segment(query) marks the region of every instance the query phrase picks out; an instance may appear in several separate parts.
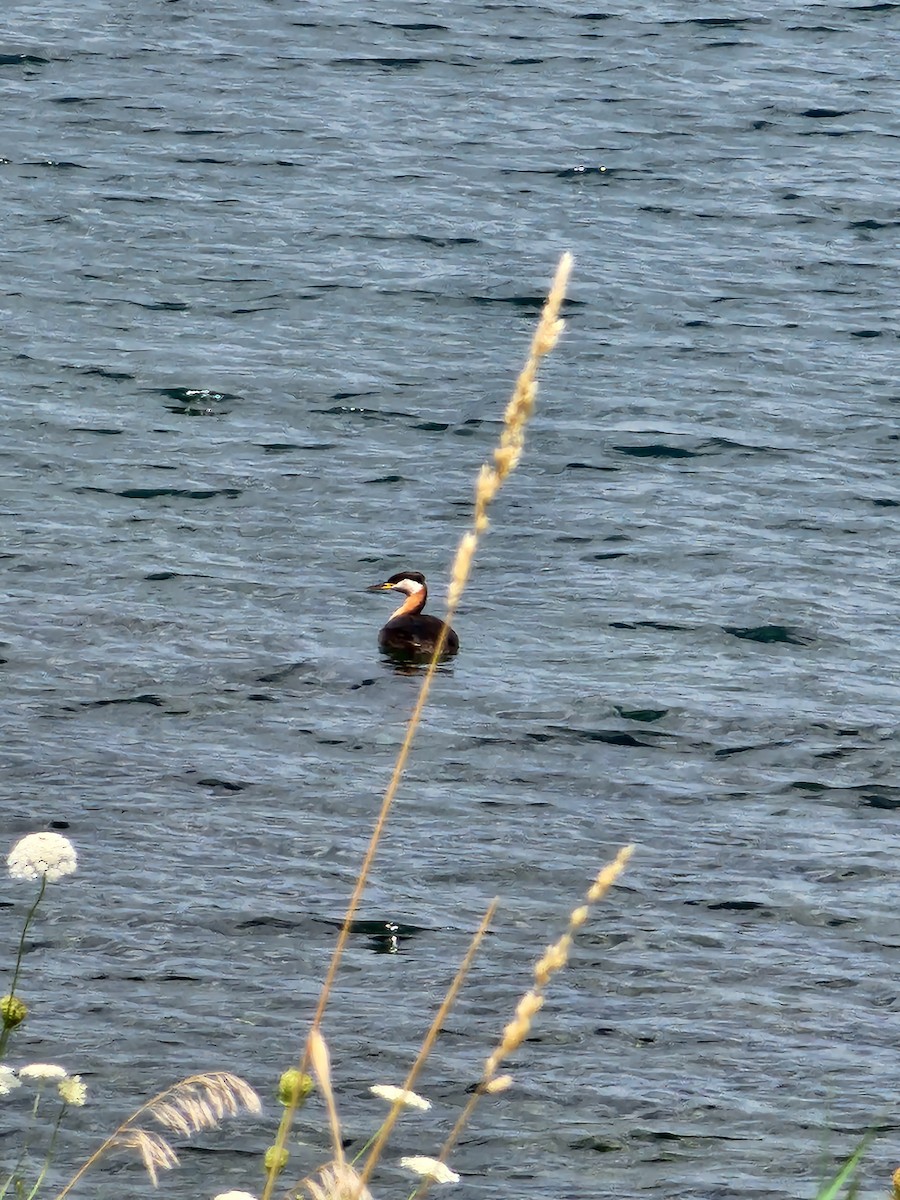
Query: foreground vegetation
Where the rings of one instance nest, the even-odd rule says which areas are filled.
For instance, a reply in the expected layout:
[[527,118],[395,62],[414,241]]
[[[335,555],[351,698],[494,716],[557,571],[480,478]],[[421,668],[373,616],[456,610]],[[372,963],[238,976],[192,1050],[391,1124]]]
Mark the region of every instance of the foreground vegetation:
[[[372,1092],[390,1107],[371,1139],[353,1160],[347,1159],[327,1046],[321,1032],[322,1015],[333,998],[341,960],[395,796],[399,788],[443,648],[440,640],[421,679],[419,694],[362,863],[312,1022],[296,1064],[283,1073],[276,1089],[283,1115],[264,1161],[265,1183],[259,1200],[269,1200],[276,1187],[296,1200],[371,1200],[369,1187],[387,1150],[393,1128],[403,1111],[426,1111],[431,1105],[415,1091],[416,1082],[494,917],[498,901],[491,901],[401,1086],[373,1085]],[[26,1094],[31,1112],[26,1135],[0,1175],[0,1200],[10,1193],[20,1200],[31,1200],[46,1192],[60,1128],[89,1098],[82,1078],[51,1062],[6,1066],[8,1050],[29,1011],[21,998],[21,977],[27,936],[49,887],[77,870],[77,852],[60,834],[45,832],[27,835],[14,845],[6,861],[12,881],[37,885],[37,893],[25,916],[8,992],[0,1002],[0,1103]],[[261,1100],[247,1082],[228,1072],[214,1071],[185,1078],[147,1101],[116,1128],[54,1195],[59,1200],[68,1195],[98,1163],[114,1152],[136,1154],[154,1184],[178,1162],[170,1136],[187,1136],[216,1127],[227,1117],[261,1113]],[[483,1095],[502,1092],[514,1084],[502,1066],[527,1037],[554,976],[565,967],[573,940],[588,918],[591,907],[603,898],[625,869],[633,850],[626,846],[599,873],[583,899],[571,912],[566,929],[534,965],[532,981],[486,1059],[467,1103],[434,1155],[402,1158],[399,1164],[410,1173],[412,1196],[421,1196],[434,1184],[453,1184],[460,1179],[450,1164],[453,1149]],[[478,475],[471,528],[463,535],[452,567],[446,621],[449,625],[468,581],[479,541],[489,527],[488,511],[501,486],[521,458],[528,420],[534,410],[539,362],[555,347],[563,326],[560,314],[572,262],[567,254],[560,262],[523,368],[506,411],[499,444]],[[297,1113],[315,1091],[323,1101],[331,1143],[330,1160],[309,1177],[290,1181],[291,1133]],[[833,1179],[821,1188],[817,1200],[853,1194],[853,1175],[869,1140],[864,1139]],[[258,1200],[250,1192],[220,1192],[214,1200]],[[900,1200],[900,1169],[892,1186],[895,1200]]]

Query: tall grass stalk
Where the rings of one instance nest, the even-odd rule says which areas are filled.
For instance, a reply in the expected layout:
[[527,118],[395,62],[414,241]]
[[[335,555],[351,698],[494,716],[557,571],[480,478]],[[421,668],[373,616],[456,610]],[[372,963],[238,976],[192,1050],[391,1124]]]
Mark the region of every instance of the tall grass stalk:
[[[464,1128],[468,1123],[482,1095],[505,1090],[512,1082],[511,1077],[498,1075],[498,1068],[523,1042],[529,1033],[533,1020],[543,1005],[545,991],[553,976],[566,965],[575,934],[587,919],[591,906],[604,897],[624,871],[634,851],[634,846],[626,846],[619,851],[614,860],[602,868],[585,897],[585,902],[571,911],[566,932],[547,949],[533,969],[533,985],[519,1000],[514,1017],[507,1025],[497,1046],[485,1061],[481,1079],[444,1143],[437,1157],[439,1161],[445,1163]],[[431,1185],[426,1179],[415,1194],[422,1197]]]
[[43,873],[37,897],[26,916],[19,941],[12,980],[7,994],[4,998],[4,1003],[0,1033],[0,1062],[3,1061],[11,1032],[17,1023],[9,1019],[9,1014],[16,999],[16,991],[20,977],[25,948],[27,933],[45,893],[47,884],[47,876]]
[[341,1128],[332,1085],[330,1057],[325,1041],[318,1028],[313,1028],[310,1032],[307,1045],[309,1060],[321,1093],[325,1099],[332,1139],[333,1158],[338,1167],[343,1168],[345,1164]]
[[[404,1090],[413,1091],[418,1074],[429,1055],[457,996],[463,985],[475,956],[496,912],[499,902],[498,898],[494,898],[485,914],[479,927],[434,1018],[417,1056],[408,1073],[403,1085]],[[402,1110],[402,1103],[396,1101],[376,1136],[360,1176],[361,1186],[366,1184],[379,1160],[387,1141]]]
[[[452,568],[445,623],[449,626],[466,586],[479,540],[489,527],[488,510],[505,480],[518,464],[525,444],[525,432],[536,402],[538,370],[542,359],[555,347],[564,326],[560,315],[573,262],[572,256],[567,251],[560,260],[529,349],[528,355],[504,414],[504,427],[491,461],[482,466],[476,482],[473,524],[460,541]],[[423,676],[416,704],[411,715],[347,909],[312,1021],[312,1029],[318,1029],[327,1006],[350,931],[392,806],[397,793],[446,640],[446,628],[439,637],[431,660]],[[285,1109],[272,1152],[273,1163],[281,1162],[298,1103],[292,1100]],[[268,1172],[261,1200],[270,1200],[278,1172],[274,1165]],[[308,1062],[308,1041],[300,1059],[300,1070],[305,1072]]]
[[860,1163],[875,1135],[874,1130],[869,1130],[860,1140],[854,1150],[830,1181],[823,1185],[816,1195],[815,1200],[837,1200],[842,1190],[846,1185],[848,1200],[852,1200],[859,1190],[858,1184],[854,1177]]
[[[66,1104],[61,1104],[54,1123],[50,1139],[40,1171],[34,1184],[24,1200],[34,1200],[43,1183],[51,1164],[62,1120],[66,1110]],[[22,1158],[24,1159],[27,1147],[23,1144]],[[5,1195],[6,1189],[5,1187],[0,1195]],[[36,1116],[37,1108],[37,1102],[34,1112]]]

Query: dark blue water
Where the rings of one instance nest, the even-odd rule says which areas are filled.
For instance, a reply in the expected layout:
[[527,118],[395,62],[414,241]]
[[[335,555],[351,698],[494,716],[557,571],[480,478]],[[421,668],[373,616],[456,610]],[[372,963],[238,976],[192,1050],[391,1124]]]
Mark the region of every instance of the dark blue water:
[[[350,4],[139,0],[127,6],[8,1],[0,51],[0,241],[3,570],[3,836],[56,825],[77,844],[80,872],[50,891],[26,961],[25,994],[34,1007],[13,1058],[61,1061],[88,1080],[91,1103],[69,1123],[60,1162],[74,1162],[150,1092],[195,1069],[234,1069],[267,1094],[297,1053],[418,683],[378,662],[375,637],[388,609],[362,589],[403,566],[427,573],[437,612],[473,491],[559,253],[576,255],[566,336],[546,368],[526,458],[499,500],[456,624],[464,649],[439,681],[360,916],[411,928],[399,943],[364,931],[353,939],[326,1024],[347,1134],[367,1134],[382,1114],[367,1085],[399,1081],[490,896],[503,898],[495,930],[424,1075],[433,1113],[404,1119],[392,1155],[435,1152],[548,942],[603,860],[628,841],[638,849],[625,881],[599,910],[513,1069],[517,1088],[483,1104],[453,1159],[468,1192],[486,1196],[808,1196],[871,1124],[882,1130],[863,1167],[864,1194],[882,1195],[897,1159],[898,922],[897,417],[900,129],[896,98],[898,5],[785,4],[773,11],[664,3],[608,11],[577,3]],[[185,1147],[165,1194],[195,1198],[260,1185],[259,1159],[279,1116],[270,1098],[265,1122],[240,1122]],[[111,1162],[82,1195],[146,1194],[140,1168]],[[290,1179],[321,1161],[325,1118],[309,1109]],[[0,900],[8,958],[29,896],[7,880]],[[25,1108],[18,1093],[2,1120],[16,1131]],[[405,1195],[390,1168],[377,1193]]]

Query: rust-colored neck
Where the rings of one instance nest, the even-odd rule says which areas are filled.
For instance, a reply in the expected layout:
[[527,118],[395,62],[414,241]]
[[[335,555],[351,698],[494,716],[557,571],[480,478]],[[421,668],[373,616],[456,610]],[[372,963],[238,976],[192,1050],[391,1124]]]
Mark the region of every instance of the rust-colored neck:
[[414,615],[422,611],[425,605],[427,597],[427,590],[424,585],[420,589],[405,598],[404,602],[391,614],[391,619],[401,616]]

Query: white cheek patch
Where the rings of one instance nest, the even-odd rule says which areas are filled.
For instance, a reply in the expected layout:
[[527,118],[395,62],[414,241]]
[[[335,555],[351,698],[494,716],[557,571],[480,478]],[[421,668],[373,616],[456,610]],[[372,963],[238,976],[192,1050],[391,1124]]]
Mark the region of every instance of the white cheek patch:
[[417,581],[405,578],[392,585],[392,590],[398,591],[408,596],[415,595],[423,590],[423,585]]

